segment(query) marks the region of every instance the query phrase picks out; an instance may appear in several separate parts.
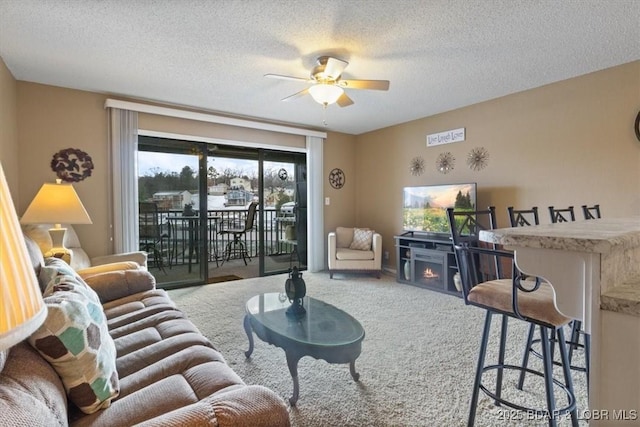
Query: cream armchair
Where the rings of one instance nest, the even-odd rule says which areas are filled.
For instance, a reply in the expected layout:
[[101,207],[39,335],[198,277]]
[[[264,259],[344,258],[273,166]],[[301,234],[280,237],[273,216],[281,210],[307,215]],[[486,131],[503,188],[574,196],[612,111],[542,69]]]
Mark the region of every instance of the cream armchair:
[[[71,225],[67,224],[62,224],[67,230],[65,234],[63,243],[70,253],[70,260],[67,260],[72,268],[83,278],[96,274],[108,271],[123,270],[141,268],[147,268],[147,254],[141,251],[95,257],[91,258],[88,255],[81,247],[77,234]],[[52,247],[52,241],[48,230],[52,228],[52,224],[29,224],[22,226],[23,233],[37,243],[40,249],[43,254],[49,251]]]
[[373,273],[379,278],[382,271],[382,238],[380,234],[368,229],[337,227],[335,232],[328,233],[328,264],[330,279],[335,272]]

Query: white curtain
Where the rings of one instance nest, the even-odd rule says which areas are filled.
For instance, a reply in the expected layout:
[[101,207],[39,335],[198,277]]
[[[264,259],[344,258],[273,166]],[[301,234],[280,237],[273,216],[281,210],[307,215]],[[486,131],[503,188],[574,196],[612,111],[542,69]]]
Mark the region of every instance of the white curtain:
[[307,269],[311,272],[316,272],[324,270],[326,257],[323,212],[323,147],[324,139],[319,137],[306,136],[306,141],[307,163],[307,209],[307,232],[308,250]]
[[139,250],[137,218],[138,218],[137,157],[138,125],[138,112],[114,108],[110,108],[110,128],[111,164],[112,178],[111,185],[112,219],[111,223],[114,252],[119,253]]

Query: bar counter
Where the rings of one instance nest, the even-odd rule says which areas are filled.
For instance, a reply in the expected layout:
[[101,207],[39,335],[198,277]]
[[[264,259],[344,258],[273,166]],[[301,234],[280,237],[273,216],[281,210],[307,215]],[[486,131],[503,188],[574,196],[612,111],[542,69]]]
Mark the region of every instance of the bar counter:
[[556,307],[566,316],[582,320],[584,329],[591,334],[591,364],[589,400],[591,408],[579,408],[579,414],[591,419],[590,425],[600,426],[617,425],[640,425],[640,217],[593,220],[481,231],[479,237],[483,241],[502,245],[506,248],[514,251],[516,266],[525,273],[542,277],[552,285],[556,294]]

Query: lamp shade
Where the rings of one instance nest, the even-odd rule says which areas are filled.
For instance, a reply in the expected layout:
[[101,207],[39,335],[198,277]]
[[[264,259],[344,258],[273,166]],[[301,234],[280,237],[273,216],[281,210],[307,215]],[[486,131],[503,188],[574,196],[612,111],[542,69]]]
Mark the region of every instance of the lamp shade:
[[21,218],[20,222],[24,224],[45,224],[49,223],[84,224],[93,224],[89,216],[72,185],[58,182],[60,183],[44,183]]
[[309,87],[308,91],[311,95],[315,101],[321,104],[326,105],[332,104],[336,102],[344,92],[343,88],[333,84],[319,83]]
[[0,350],[4,350],[22,341],[34,332],[45,320],[47,311],[42,298],[34,269],[33,269],[2,167],[0,164],[0,260],[1,264],[0,277]]

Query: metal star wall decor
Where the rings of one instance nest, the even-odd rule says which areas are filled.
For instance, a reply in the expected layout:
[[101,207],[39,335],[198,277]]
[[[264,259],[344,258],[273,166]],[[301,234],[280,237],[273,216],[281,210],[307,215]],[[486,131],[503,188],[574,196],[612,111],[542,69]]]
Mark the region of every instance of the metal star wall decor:
[[467,156],[467,164],[471,170],[478,171],[483,169],[487,166],[488,162],[489,154],[487,150],[483,147],[476,147],[471,150]]
[[453,170],[455,165],[455,158],[451,152],[444,152],[439,155],[436,161],[436,167],[439,172],[446,174]]
[[421,176],[424,171],[424,160],[423,158],[418,156],[413,158],[410,163],[410,167],[409,168],[412,175],[417,176]]

